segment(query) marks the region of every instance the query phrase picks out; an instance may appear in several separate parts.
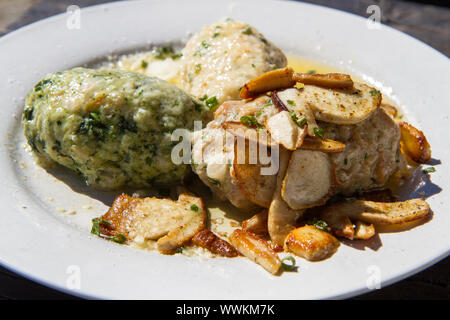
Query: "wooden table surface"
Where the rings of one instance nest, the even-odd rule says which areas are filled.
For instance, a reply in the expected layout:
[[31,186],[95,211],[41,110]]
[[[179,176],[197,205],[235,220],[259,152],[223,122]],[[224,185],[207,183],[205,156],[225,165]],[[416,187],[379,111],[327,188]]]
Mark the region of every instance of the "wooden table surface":
[[[369,5],[375,4],[380,6],[382,14],[382,22],[411,35],[428,44],[450,57],[450,8],[430,4],[428,3],[440,4],[444,1],[422,1],[427,4],[417,2],[385,0],[307,0],[303,2],[319,4],[354,13],[366,17],[370,14],[365,13]],[[360,296],[354,299],[450,299],[450,293],[449,282],[450,258],[446,258],[428,269],[398,283]],[[33,22],[65,11],[68,6],[74,4],[83,7],[110,1],[100,0],[0,0],[0,36]],[[73,297],[42,286],[0,267],[0,299],[75,299]]]

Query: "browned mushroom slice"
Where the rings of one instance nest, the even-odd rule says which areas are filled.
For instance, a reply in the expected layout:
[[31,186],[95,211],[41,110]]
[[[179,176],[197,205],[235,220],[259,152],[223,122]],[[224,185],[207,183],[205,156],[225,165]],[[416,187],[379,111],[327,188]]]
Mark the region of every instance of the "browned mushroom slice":
[[334,140],[328,139],[321,139],[317,137],[309,136],[307,136],[303,141],[302,146],[301,144],[301,149],[305,150],[318,151],[326,153],[339,153],[343,152],[345,148],[345,144],[342,143]]
[[350,76],[346,74],[335,73],[321,74],[298,73],[294,73],[293,77],[295,81],[305,84],[309,85],[313,85],[328,88],[349,88],[353,87],[353,82]]
[[292,209],[297,210],[304,209],[324,204],[330,198],[334,191],[335,185],[335,178],[334,167],[331,162],[328,155],[322,152],[298,149],[292,153],[286,175],[283,181],[281,194],[283,199]]
[[401,141],[403,148],[406,153],[411,159],[417,163],[423,164],[428,162],[431,157],[431,148],[423,132],[419,130],[413,126],[403,121],[398,123],[401,131]]
[[132,241],[136,241],[138,238],[142,240],[157,240],[157,247],[160,252],[165,253],[173,253],[176,249],[192,239],[193,236],[205,227],[206,211],[202,199],[188,194],[181,194],[176,202],[170,199],[148,198],[135,198],[125,195],[119,196],[108,211],[108,212],[100,218],[111,223],[102,227],[102,232],[109,235],[114,235],[120,233]]
[[234,257],[238,256],[238,251],[226,241],[222,239],[217,236],[209,230],[205,229],[195,235],[192,240],[194,244],[204,248],[215,254],[227,257]]
[[273,196],[273,198],[268,211],[268,231],[272,242],[276,245],[282,246],[287,235],[295,226],[297,219],[303,214],[303,210],[292,210],[283,199],[281,194],[282,182],[285,176],[289,161],[290,156],[290,152],[280,146],[279,161],[279,168],[277,178],[277,186]]
[[357,200],[350,202],[342,202],[327,206],[322,209],[322,217],[331,216],[347,217],[356,220],[377,225],[382,225],[401,224],[422,219],[428,216],[429,212],[429,206],[423,199],[419,198],[398,202],[390,202],[386,203],[382,202],[376,202],[364,200]]
[[229,237],[230,243],[243,255],[249,259],[262,266],[266,270],[272,274],[277,274],[279,271],[281,266],[281,262],[277,254],[272,249],[268,243],[264,240],[258,237],[251,233],[239,229],[235,229]]
[[304,139],[307,133],[307,127],[306,125],[301,128],[295,123],[288,111],[282,111],[277,114],[271,117],[266,121],[265,126],[267,130],[270,134],[271,139],[275,142],[280,144],[289,150],[296,150],[301,146]]
[[313,111],[316,120],[337,124],[344,125],[356,124],[366,119],[377,110],[381,102],[381,93],[377,90],[364,84],[358,83],[354,83],[353,88],[335,89],[329,89],[310,85],[306,85],[301,89],[302,103],[309,106]]
[[355,225],[354,239],[360,239],[365,240],[369,239],[373,236],[375,235],[375,230],[374,225],[359,221],[357,221]]
[[250,218],[242,222],[242,230],[250,232],[258,236],[264,236],[268,234],[268,212],[267,210],[263,210]]
[[[233,165],[234,173],[234,177],[236,180],[240,191],[244,196],[246,198],[257,205],[268,208],[269,206],[275,190],[277,178],[276,172],[270,175],[264,174],[263,168],[269,168],[273,163],[261,164],[260,152],[259,148],[267,148],[267,146],[259,144],[254,144],[252,149],[251,142],[245,141],[241,146],[236,140],[234,151],[235,153]],[[268,150],[266,160],[270,161],[270,155]]]
[[292,77],[293,75],[293,70],[287,67],[286,68],[273,70],[263,74],[244,85],[240,92],[240,97],[244,99],[253,98],[259,95],[259,94],[278,89],[291,87],[295,85],[295,82]]
[[316,261],[328,258],[336,252],[340,244],[338,240],[329,233],[318,229],[314,226],[306,225],[305,226],[292,230],[286,238],[284,245],[285,250],[289,251],[299,256],[311,261]]

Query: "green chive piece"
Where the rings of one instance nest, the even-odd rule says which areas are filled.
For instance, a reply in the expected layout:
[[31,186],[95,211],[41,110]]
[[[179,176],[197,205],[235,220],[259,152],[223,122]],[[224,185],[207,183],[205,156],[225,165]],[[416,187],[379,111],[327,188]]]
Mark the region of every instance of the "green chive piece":
[[[294,271],[298,268],[296,265],[296,259],[291,256],[287,256],[281,260],[281,263],[283,270],[288,271]],[[284,263],[287,261],[289,261],[289,263]]]
[[380,93],[380,91],[376,90],[372,90],[371,89],[370,94],[374,96],[376,95],[379,95]]
[[125,243],[127,239],[126,238],[124,235],[119,233],[119,234],[114,235],[111,239],[113,241],[117,243],[121,244]]
[[309,74],[316,74],[316,70],[310,70],[306,73]]
[[192,204],[190,207],[191,210],[197,212],[198,212],[199,208],[196,204]]
[[195,65],[194,69],[196,74],[198,74],[201,70],[202,66],[201,68],[201,64],[196,64],[198,65]]
[[315,227],[320,230],[328,232],[330,231],[330,229],[328,225],[325,221],[321,220],[316,217],[314,217],[314,218],[306,223],[309,225],[311,225]]
[[429,167],[421,171],[424,173],[425,174],[431,173],[436,171],[437,170],[433,167]]
[[298,115],[294,112],[296,111],[291,110],[290,113],[291,117],[296,124],[300,127],[303,128],[306,123],[307,123],[307,119],[305,115],[297,116]]
[[100,224],[103,224],[109,226],[112,224],[108,221],[100,218],[95,218],[93,219],[92,220],[92,224],[91,233],[96,235],[100,236]]
[[218,106],[219,103],[218,102],[216,97],[214,96],[212,97],[211,97],[205,100],[205,103],[208,108],[209,109],[211,110],[212,109],[217,106]]
[[241,32],[246,35],[250,35],[252,34],[252,30],[250,26],[248,27]]
[[242,116],[240,119],[241,122],[248,127],[261,127],[257,120],[254,116],[246,115],[247,116]]
[[182,253],[183,251],[183,247],[180,247],[176,249],[175,252],[178,253]]
[[149,63],[145,60],[142,60],[141,63],[141,67],[145,69],[147,68],[148,64]]
[[25,120],[29,121],[33,119],[33,114],[34,108],[32,107],[27,107],[24,111],[23,115],[25,119]]
[[202,44],[202,45],[206,50],[209,46],[209,44],[205,41],[207,40],[203,40],[201,44]]
[[178,53],[172,54],[171,57],[174,61],[175,60],[182,57],[184,55],[180,52]]
[[314,135],[323,139],[324,137],[324,130],[321,128],[314,128],[313,133],[314,131]]

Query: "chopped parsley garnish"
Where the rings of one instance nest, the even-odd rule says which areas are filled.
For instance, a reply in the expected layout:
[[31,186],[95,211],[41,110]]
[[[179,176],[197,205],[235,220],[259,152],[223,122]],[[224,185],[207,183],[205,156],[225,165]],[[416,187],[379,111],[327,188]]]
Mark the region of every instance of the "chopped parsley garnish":
[[33,119],[33,115],[34,109],[33,107],[28,107],[24,110],[23,115],[24,119],[28,121],[32,120]]
[[184,55],[180,52],[178,53],[172,54],[171,57],[174,61],[175,60],[182,57]]
[[170,57],[175,54],[173,48],[171,47],[165,46],[167,47],[162,47],[154,48],[152,51],[153,55],[156,59],[160,59],[162,60],[167,58]]
[[369,93],[374,96],[377,95],[381,94],[380,93],[380,91],[376,90],[371,90]]
[[205,103],[208,109],[210,109],[210,110],[217,106],[219,105],[217,104],[219,104],[217,99],[214,95],[213,97],[211,97],[205,100]]
[[251,65],[254,69],[255,68],[255,64],[252,63]]
[[314,218],[306,223],[309,225],[311,225],[315,227],[320,230],[329,232],[330,230],[329,226],[328,225],[325,221],[321,220],[316,217],[314,217]]
[[426,174],[431,173],[436,171],[437,170],[433,167],[429,167],[427,168],[422,170],[423,173]]
[[292,106],[295,106],[295,102],[291,100],[287,100],[287,103]]
[[366,152],[364,156],[364,159],[368,159],[369,155],[367,152]]
[[246,35],[250,35],[252,34],[252,30],[250,26],[248,27],[241,32]]
[[217,32],[213,34],[213,38],[215,38],[221,35],[220,34],[220,33]]
[[125,243],[127,239],[126,238],[124,235],[119,233],[120,234],[117,234],[113,236],[109,239],[107,240],[111,240],[117,243],[121,244]]
[[303,128],[306,123],[307,123],[307,119],[305,115],[297,116],[297,115],[292,109],[290,112],[291,117],[296,124],[300,127]]
[[201,101],[204,101],[208,99],[208,97],[206,94],[198,99]]
[[197,212],[198,212],[199,208],[196,204],[192,204],[190,207],[191,210]]
[[108,221],[100,218],[95,218],[93,219],[92,220],[92,224],[91,233],[94,234],[98,236],[100,236],[100,224],[103,224],[109,226],[112,224]]
[[306,73],[309,74],[316,74],[316,70],[310,70]]
[[[281,260],[281,265],[283,269],[283,270],[288,271],[294,271],[298,268],[296,265],[296,259],[291,256],[287,256]],[[289,261],[289,263],[286,263],[286,261]]]
[[141,63],[141,67],[145,69],[147,68],[148,64],[149,63],[145,60],[142,60]]
[[242,123],[248,127],[257,127],[257,128],[261,127],[257,120],[254,116],[246,115],[247,116],[242,116],[240,119],[241,123]]
[[206,50],[209,46],[209,44],[205,41],[207,40],[203,40],[201,44],[202,44],[202,45]]
[[201,64],[196,64],[198,65],[195,65],[194,69],[196,74],[198,74],[201,70],[202,66],[201,68]]
[[125,243],[127,239],[124,235],[119,233],[114,235],[115,236],[108,236],[101,234],[101,230],[100,226],[101,224],[109,226],[112,224],[108,221],[100,218],[95,218],[93,219],[92,220],[92,226],[91,233],[100,237],[104,239],[113,241],[117,243],[121,244]]
[[324,137],[324,130],[321,128],[314,128],[313,131],[315,136],[319,137],[323,139]]

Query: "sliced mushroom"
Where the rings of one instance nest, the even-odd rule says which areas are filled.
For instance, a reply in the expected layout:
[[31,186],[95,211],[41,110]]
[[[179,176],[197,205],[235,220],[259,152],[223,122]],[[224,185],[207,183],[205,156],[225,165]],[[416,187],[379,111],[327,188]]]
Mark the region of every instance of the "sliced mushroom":
[[305,226],[292,230],[286,238],[284,245],[285,250],[289,251],[310,261],[316,261],[328,258],[336,252],[340,244],[338,240],[329,233],[318,229],[316,227],[309,225],[305,225]]
[[299,149],[292,153],[286,175],[283,181],[281,194],[283,199],[292,209],[297,210],[304,209],[324,204],[330,198],[334,191],[335,185],[335,177],[334,168],[330,160],[328,155],[322,152],[312,151]]
[[240,97],[244,99],[253,98],[259,95],[259,94],[278,89],[291,87],[295,85],[296,82],[292,79],[293,74],[293,70],[287,67],[286,68],[273,70],[263,74],[244,85],[240,92]]
[[318,86],[326,88],[349,88],[353,87],[353,82],[350,76],[346,74],[335,73],[321,74],[298,73],[294,73],[293,77],[295,81],[305,84]]
[[276,142],[280,144],[289,150],[296,150],[301,146],[304,139],[307,133],[307,127],[306,125],[301,129],[293,120],[288,111],[282,111],[277,114],[271,117],[266,121],[265,126],[267,130],[270,134],[271,139]]
[[413,126],[403,121],[398,123],[401,131],[401,142],[403,146],[403,149],[410,158],[417,163],[423,164],[428,162],[431,157],[431,148],[423,132],[419,130]]
[[250,218],[242,222],[242,229],[245,231],[250,232],[258,236],[264,236],[268,234],[268,212],[267,210],[263,210]]
[[253,149],[249,141],[245,141],[241,147],[237,140],[234,149],[235,153],[233,165],[234,172],[234,176],[237,182],[239,189],[244,196],[246,198],[257,205],[268,208],[274,193],[276,186],[277,178],[277,174],[267,175],[263,174],[262,169],[270,166],[270,163],[266,165],[261,164],[259,148],[267,148],[267,146],[259,144],[254,144]]
[[380,106],[381,100],[381,93],[377,90],[364,84],[358,83],[354,83],[353,88],[335,89],[328,89],[316,86],[306,85],[301,90],[302,104],[307,105],[312,109],[316,120],[320,120],[326,122],[344,125],[356,124],[368,118]]
[[287,235],[295,226],[297,219],[303,214],[303,210],[292,210],[283,199],[281,194],[282,182],[285,176],[289,162],[290,152],[280,146],[279,161],[279,168],[277,178],[277,186],[273,196],[273,198],[268,211],[268,231],[271,239],[274,244],[282,246]]
[[321,217],[328,222],[326,218],[331,216],[338,217],[347,217],[351,219],[377,225],[384,225],[401,224],[422,219],[428,216],[429,212],[429,206],[423,199],[419,198],[398,202],[390,202],[386,203],[382,202],[376,202],[364,200],[357,200],[350,202],[342,202],[323,207],[321,210]]
[[166,254],[173,253],[176,249],[192,239],[193,236],[205,227],[206,211],[202,199],[186,193],[180,195],[177,202],[169,199],[149,198],[134,198],[124,194],[118,197],[106,214],[100,218],[111,223],[103,227],[102,233],[109,235],[114,235],[120,233],[132,241],[138,238],[145,240],[157,240],[157,247],[159,251]]
[[268,243],[264,240],[260,238],[249,232],[244,231],[239,229],[235,229],[229,237],[230,243],[243,255],[249,259],[262,266],[266,270],[272,274],[277,274],[279,271],[281,266],[281,262],[277,254],[272,249]]
[[317,137],[307,136],[306,136],[301,146],[301,149],[305,150],[318,151],[326,153],[339,153],[343,152],[345,148],[345,144],[342,143],[334,140],[328,139],[321,139]]
[[232,246],[226,241],[220,238],[209,230],[205,229],[195,235],[192,240],[194,244],[204,248],[215,254],[227,257],[235,257],[239,255],[236,249]]
[[283,110],[288,111],[295,117],[297,122],[303,117],[307,118],[306,119],[307,128],[309,136],[314,136],[314,129],[318,128],[317,124],[315,120],[314,114],[310,107],[306,104],[302,98],[300,89],[294,88],[288,88],[288,89],[272,92],[272,98],[273,104],[278,107],[279,110]]

